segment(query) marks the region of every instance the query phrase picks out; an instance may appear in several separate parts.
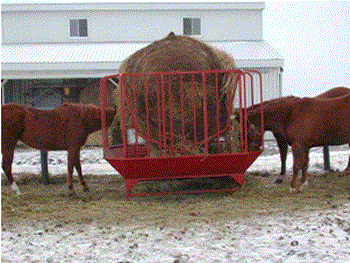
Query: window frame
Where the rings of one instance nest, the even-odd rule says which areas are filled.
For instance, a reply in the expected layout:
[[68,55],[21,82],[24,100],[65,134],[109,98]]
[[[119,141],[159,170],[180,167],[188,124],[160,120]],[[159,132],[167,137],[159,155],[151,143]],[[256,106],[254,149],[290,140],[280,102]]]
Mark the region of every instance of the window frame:
[[[89,36],[89,19],[85,18],[69,18],[68,21],[68,32],[69,38],[75,39],[78,38],[88,38]],[[81,35],[80,24],[81,21],[86,21],[86,37],[85,35]],[[76,21],[77,25],[76,31],[77,29],[77,35],[72,35],[72,27],[71,25],[72,21]]]
[[[202,17],[193,17],[185,16],[187,17],[182,17],[182,35],[186,36],[201,37],[202,37],[202,21],[203,21]],[[191,19],[191,34],[185,34],[185,19]],[[193,21],[194,19],[198,19],[199,21],[199,28],[200,34],[194,34]]]

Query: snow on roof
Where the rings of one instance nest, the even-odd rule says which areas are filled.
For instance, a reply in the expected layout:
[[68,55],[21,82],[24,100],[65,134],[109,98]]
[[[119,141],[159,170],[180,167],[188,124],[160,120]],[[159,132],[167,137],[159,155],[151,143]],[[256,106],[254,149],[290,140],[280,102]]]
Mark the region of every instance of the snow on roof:
[[[149,43],[63,43],[58,44],[3,44],[1,53],[2,57],[2,78],[38,78],[37,72],[46,73],[41,77],[48,78],[53,74],[58,76],[57,71],[66,71],[67,75],[72,70],[71,74],[77,74],[77,77],[100,77],[117,72],[120,65],[126,58]],[[238,68],[250,68],[283,67],[283,59],[266,41],[254,41],[252,42],[208,42],[209,45],[215,46],[231,54],[235,60]],[[82,75],[79,73],[86,71]]]
[[30,44],[2,45],[2,63],[66,63],[89,62],[121,62],[128,56],[147,45],[148,44],[130,43],[112,43],[114,44],[105,43],[91,44],[87,43],[71,44],[66,43],[64,44]]

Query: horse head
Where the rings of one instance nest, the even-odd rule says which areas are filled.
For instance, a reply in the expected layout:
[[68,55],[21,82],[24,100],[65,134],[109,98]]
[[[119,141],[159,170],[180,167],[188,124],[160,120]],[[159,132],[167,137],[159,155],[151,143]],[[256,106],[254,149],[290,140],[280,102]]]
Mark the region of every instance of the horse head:
[[256,127],[255,125],[248,120],[247,123],[247,137],[248,151],[257,151],[261,149],[263,139],[263,135],[261,133],[261,129]]
[[112,107],[114,108],[106,108],[106,121],[107,127],[111,126],[112,123],[116,114],[117,110],[117,106]]
[[[242,128],[243,136],[243,138],[247,137],[247,139],[248,151],[256,151],[261,149],[261,147],[263,139],[263,135],[261,132],[261,127],[258,122],[258,124],[252,122],[249,118],[249,113],[248,115],[246,125],[246,129],[244,127],[244,123],[241,124],[240,118],[241,120],[241,115],[239,110],[238,109],[235,113],[235,120],[239,122]],[[245,135],[245,130],[248,130],[247,131],[247,136]]]
[[[90,104],[86,105],[80,105],[80,117],[85,128],[90,133],[101,129],[101,120],[102,112],[100,108],[94,105]],[[110,126],[114,118],[116,111],[116,109],[108,109],[107,107],[106,112],[106,120],[107,126]]]

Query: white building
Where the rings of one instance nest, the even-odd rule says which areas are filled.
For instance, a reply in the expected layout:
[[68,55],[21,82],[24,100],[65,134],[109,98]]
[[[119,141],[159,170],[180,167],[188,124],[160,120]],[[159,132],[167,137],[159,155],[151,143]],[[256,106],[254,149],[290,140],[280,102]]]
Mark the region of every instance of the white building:
[[96,84],[101,77],[116,73],[123,60],[136,51],[156,40],[163,38],[170,32],[198,37],[212,46],[216,46],[230,53],[235,60],[238,68],[252,68],[263,72],[264,100],[281,96],[281,80],[283,59],[263,38],[263,16],[264,2],[251,2],[234,3],[91,3],[69,4],[5,4],[1,5],[2,23],[2,57],[3,103],[13,101],[41,108],[57,106],[64,99],[86,102],[90,99],[83,99],[82,95],[87,86],[93,86],[98,95]]

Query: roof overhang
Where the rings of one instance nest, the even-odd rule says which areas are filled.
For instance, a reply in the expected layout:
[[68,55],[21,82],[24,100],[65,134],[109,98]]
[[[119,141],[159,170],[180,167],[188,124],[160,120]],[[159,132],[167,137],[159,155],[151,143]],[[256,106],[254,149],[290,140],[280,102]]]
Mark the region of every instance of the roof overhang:
[[[2,70],[1,68],[2,79],[29,79],[52,78],[100,78],[107,75],[116,74],[122,62],[129,56],[138,50],[148,45],[150,43],[101,43],[93,44],[82,43],[78,44],[26,44],[18,45],[6,44],[2,45]],[[283,67],[284,60],[269,44],[264,41],[259,41],[255,42],[213,42],[207,43],[225,51],[231,55],[235,60],[237,68],[270,68]]]
[[117,63],[94,63],[93,65],[90,63],[78,63],[56,64],[44,63],[39,66],[36,64],[26,64],[25,66],[22,64],[12,64],[12,69],[6,70],[2,69],[1,79],[51,79],[80,78],[101,78],[105,76],[110,75],[116,74],[119,67],[121,63],[115,62]]
[[142,2],[108,3],[57,3],[57,1],[52,1],[52,3],[46,3],[2,4],[1,7],[2,12],[13,12],[24,11],[28,12],[47,11],[53,12],[58,11],[78,11],[101,10],[131,10],[135,11],[140,10],[140,11],[157,10],[263,10],[265,6],[265,2],[186,2],[162,2],[164,3],[156,2]]

